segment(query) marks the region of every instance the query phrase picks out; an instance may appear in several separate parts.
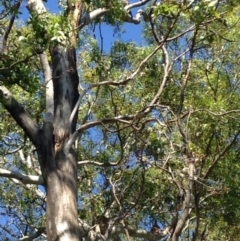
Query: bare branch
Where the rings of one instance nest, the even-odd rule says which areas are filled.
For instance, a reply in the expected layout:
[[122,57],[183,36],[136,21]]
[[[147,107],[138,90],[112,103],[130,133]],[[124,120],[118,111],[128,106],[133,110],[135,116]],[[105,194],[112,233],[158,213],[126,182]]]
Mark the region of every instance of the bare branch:
[[[82,29],[85,26],[94,21],[94,20],[103,16],[111,11],[111,9],[105,8],[98,8],[100,9],[96,9],[89,13],[86,13],[80,20],[79,26],[78,29]],[[122,20],[123,21],[135,24],[139,24],[141,22],[140,19],[141,15],[143,15],[145,20],[147,15],[143,10],[139,10],[136,15],[135,18],[131,16],[126,15]],[[151,0],[142,0],[135,3],[129,4],[124,7],[127,13],[127,11],[133,8],[141,6],[145,4]]]
[[119,116],[111,118],[102,119],[102,120],[88,122],[84,124],[76,130],[69,140],[67,144],[65,145],[65,149],[68,150],[77,139],[79,136],[83,131],[96,126],[112,123],[120,122],[126,124],[130,126],[132,124],[127,120],[132,120],[137,116],[135,115],[127,116]]
[[42,185],[44,183],[43,180],[42,176],[28,175],[26,175],[16,171],[11,171],[4,169],[0,168],[0,176],[4,177],[13,178],[14,178],[18,180],[25,184],[33,184]]
[[218,161],[221,160],[221,159],[230,149],[237,141],[238,139],[240,134],[240,130],[238,130],[233,139],[226,147],[222,149],[222,150],[215,158],[208,170],[204,176],[203,179],[207,179],[216,165],[217,165]]
[[[129,82],[134,79],[143,68],[147,61],[157,53],[157,51],[163,47],[163,42],[162,42],[140,63],[138,67],[130,76],[125,79],[121,81],[103,81],[99,83],[93,84],[84,90],[82,94],[80,95],[78,100],[70,116],[70,123],[71,123],[78,109],[83,98],[90,89],[101,86],[111,85],[116,86],[125,85]],[[164,87],[166,80],[166,78],[165,78],[162,83],[160,90],[159,91],[161,92],[157,94],[153,101],[154,102],[157,100],[162,92],[162,88]],[[168,63],[166,67],[167,73],[165,70],[165,77],[169,76],[168,75]],[[131,116],[130,119],[133,119]]]
[[79,97],[77,103],[75,105],[74,109],[73,109],[69,119],[70,126],[71,125],[74,118],[77,112],[81,102],[84,96],[87,94],[88,90],[92,88],[93,87],[89,87],[89,88],[84,89],[83,93],[79,95]]
[[20,146],[13,150],[9,151],[7,151],[7,153],[5,155],[13,154],[19,151],[21,151],[21,149],[25,146],[26,142],[25,144],[26,140],[26,138],[24,142],[24,143]]
[[85,26],[92,22],[94,20],[103,16],[110,11],[109,9],[105,8],[100,8],[98,9],[97,9],[89,13],[87,13],[80,19],[79,28],[80,29],[81,29]]
[[[179,104],[177,112],[177,124],[180,132],[183,138],[184,145],[185,149],[187,147],[189,140],[188,130],[187,129],[185,130],[182,124],[181,118],[181,114],[183,109],[185,98],[185,92],[187,84],[189,79],[190,73],[192,69],[193,58],[195,43],[196,37],[198,30],[197,28],[194,33],[190,49],[190,59],[189,59],[187,68],[185,73],[182,77],[183,79],[181,84],[181,88]],[[184,150],[187,151],[186,149]]]
[[126,5],[124,9],[127,11],[133,8],[134,8],[145,5],[147,3],[151,1],[149,0],[140,0],[140,1]]
[[110,163],[112,162],[103,163],[90,160],[82,160],[84,161],[79,161],[78,164],[79,165],[89,164],[92,165],[105,167],[112,166],[116,166],[120,163],[118,162]]
[[46,52],[43,52],[43,53],[39,55],[41,64],[42,66],[45,82],[46,92],[46,113],[51,113],[53,116],[54,109],[53,92],[53,88],[52,73],[48,60]]
[[[53,92],[53,88],[52,73],[48,60],[46,52],[45,51],[40,54],[39,53],[40,60],[42,67],[45,81],[46,91],[46,113],[49,113],[53,115],[54,109]],[[28,0],[28,4],[27,7],[30,13],[33,11],[35,11],[39,14],[44,13],[48,12],[47,11],[44,5],[42,0]]]
[[157,102],[160,97],[162,93],[170,72],[172,67],[169,62],[169,58],[168,53],[165,47],[166,46],[162,46],[163,53],[165,57],[164,75],[161,83],[157,93],[156,94],[151,102],[149,106],[153,106]]
[[182,212],[181,216],[177,222],[176,225],[176,227],[173,233],[172,237],[172,241],[178,241],[185,224],[189,216],[190,210],[191,210],[190,207],[191,198],[193,185],[193,179],[195,171],[195,163],[193,162],[189,162],[188,171],[189,181],[188,188],[186,191],[185,200],[184,198]]
[[14,234],[12,230],[7,227],[2,225],[3,224],[0,224],[0,228],[5,232],[12,236],[12,237],[17,238],[18,237],[15,233]]

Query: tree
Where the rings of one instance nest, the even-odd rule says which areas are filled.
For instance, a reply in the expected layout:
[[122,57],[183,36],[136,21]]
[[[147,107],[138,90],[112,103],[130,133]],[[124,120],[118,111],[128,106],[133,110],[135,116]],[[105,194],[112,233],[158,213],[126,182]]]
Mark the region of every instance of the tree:
[[[0,26],[1,30],[0,90],[1,114],[1,167],[0,172],[2,188],[5,192],[1,193],[1,209],[4,220],[2,239],[65,241],[94,240],[180,240],[238,240],[239,205],[236,200],[239,190],[237,174],[239,151],[238,143],[240,131],[238,121],[239,115],[238,46],[239,32],[237,24],[239,6],[233,1],[155,1],[145,0],[133,2],[117,1],[59,1],[60,14],[52,14],[48,12],[42,0],[27,0],[29,15],[27,24],[20,20],[26,15],[22,1],[3,0],[1,4]],[[91,32],[91,25],[109,24],[119,31],[125,21],[133,25],[143,23],[146,45],[141,46],[116,40],[108,53],[104,53]],[[130,11],[136,9],[137,13],[134,17]]]

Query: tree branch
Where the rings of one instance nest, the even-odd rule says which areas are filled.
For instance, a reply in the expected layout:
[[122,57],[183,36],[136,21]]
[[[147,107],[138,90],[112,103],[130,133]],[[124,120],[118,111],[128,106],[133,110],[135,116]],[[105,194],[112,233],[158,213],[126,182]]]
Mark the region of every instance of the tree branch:
[[82,160],[84,161],[80,161],[76,164],[81,165],[88,164],[98,166],[106,167],[113,166],[117,166],[119,163],[119,161],[112,163],[111,162],[103,163],[95,161],[89,160]]
[[35,145],[37,145],[38,141],[38,132],[39,128],[37,124],[36,124],[30,116],[25,110],[22,105],[19,104],[6,87],[2,86],[0,86],[0,101],[7,110],[11,115],[20,127],[24,130],[26,134],[30,139],[33,143]]
[[[7,43],[8,37],[10,33],[14,23],[16,17],[16,13],[14,13],[9,22],[9,26],[8,26],[6,31],[3,37],[2,46],[3,52],[6,53],[7,53]],[[14,11],[15,11],[18,12],[16,11],[20,8],[21,2],[21,1],[20,1],[16,3],[14,7],[15,8]]]
[[53,90],[53,86],[52,73],[48,60],[46,52],[44,51],[43,53],[39,55],[41,64],[42,66],[44,76],[46,92],[46,113],[49,113],[53,115],[54,111]]
[[[42,67],[45,81],[46,91],[46,113],[49,113],[53,115],[54,109],[53,92],[53,88],[52,73],[48,60],[47,55],[45,50],[43,53],[39,54],[40,60]],[[33,11],[35,11],[39,14],[44,13],[48,12],[47,11],[44,4],[42,0],[28,0],[28,4],[27,7],[30,13]]]
[[[7,233],[16,239],[17,239],[18,236],[10,229],[8,227],[4,226],[1,224],[0,223],[0,228],[5,232]],[[3,234],[3,232],[0,233]]]
[[186,195],[184,200],[183,202],[183,206],[181,214],[181,216],[177,221],[175,230],[173,232],[171,241],[178,241],[185,224],[189,216],[190,210],[190,205],[192,192],[194,175],[195,171],[195,163],[193,162],[189,162],[188,173],[189,178],[188,182],[188,187],[186,191]]
[[[79,28],[80,29],[87,25],[96,19],[101,17],[110,12],[111,10],[112,9],[104,8],[98,8],[89,13],[87,13],[80,19]],[[131,16],[126,15],[122,20],[123,21],[135,24],[139,24],[141,22],[140,19],[141,15],[143,15],[145,16],[144,20],[145,19],[147,14],[142,10],[139,10],[136,15],[135,18]],[[145,4],[151,0],[145,0],[143,1],[139,1],[135,3],[130,4],[124,7],[124,11],[125,9],[127,13],[130,9],[140,6],[141,6]]]
[[240,128],[235,135],[232,141],[224,148],[222,146],[222,150],[214,159],[214,160],[209,168],[203,178],[204,179],[206,180],[209,176],[214,168],[221,159],[230,149],[237,141],[239,137],[240,133]]
[[103,16],[110,11],[109,9],[105,8],[98,8],[100,9],[96,9],[89,13],[87,13],[80,19],[79,28],[80,29],[81,29],[85,26],[92,22],[94,20]]
[[101,125],[112,123],[120,122],[126,124],[131,125],[131,123],[127,120],[132,120],[137,117],[134,115],[128,116],[119,116],[111,118],[101,119],[103,120],[92,121],[84,124],[75,131],[71,137],[68,142],[65,146],[65,150],[67,151],[77,139],[81,133],[85,130],[89,129],[89,128]]
[[143,60],[141,62],[136,70],[129,76],[125,79],[121,81],[102,81],[102,82],[90,85],[89,87],[85,89],[81,95],[80,95],[78,100],[71,114],[70,119],[70,123],[72,122],[73,118],[77,111],[80,105],[82,99],[90,89],[101,86],[111,85],[114,86],[126,85],[129,82],[134,79],[143,68],[147,61],[157,53],[157,51],[163,47],[163,42],[158,46]]
[[[27,62],[28,60],[34,56],[36,55],[34,54],[32,54],[28,56],[23,59],[21,59],[15,62],[10,65],[6,66],[8,67],[0,68],[0,71],[4,71],[9,70],[15,66],[16,65]],[[8,59],[7,58],[9,59],[9,56],[8,55],[4,53],[0,53],[0,57],[3,59],[4,58]]]
[[[149,241],[157,241],[165,237],[169,232],[169,227],[168,227],[157,234],[154,234],[145,230],[141,229],[133,229],[128,226],[123,227],[122,225],[117,225],[112,227],[109,237],[111,239],[121,234],[125,234],[125,233],[126,228],[128,232],[131,237],[138,238],[142,238]],[[79,219],[79,224],[81,228],[81,236],[85,238],[86,241],[92,241],[94,240],[103,241],[105,240],[102,234],[95,231],[94,232],[94,227],[91,227],[86,223]]]
[[19,239],[19,241],[31,241],[40,236],[45,232],[45,227],[41,227],[39,228],[38,228],[36,232],[28,236],[25,236]]
[[26,175],[16,171],[11,171],[4,169],[0,168],[0,176],[4,177],[13,178],[21,181],[22,183],[27,184],[33,184],[42,185],[44,183],[43,180],[42,176],[28,175]]
[[119,226],[114,226],[111,231],[110,238],[113,237],[114,237],[120,234],[125,234],[125,230],[126,228],[130,236],[136,238],[141,238],[150,241],[157,241],[163,238],[168,234],[167,230],[169,229],[167,227],[165,232],[165,230],[162,230],[162,232],[157,234],[154,234],[145,230],[141,229],[133,229],[127,226],[125,227],[118,225]]
[[29,11],[35,11],[39,14],[46,12],[47,12],[45,5],[44,5],[42,0],[27,0],[27,7]]
[[124,8],[126,11],[130,10],[130,9],[145,5],[147,3],[151,1],[149,0],[140,0],[140,1],[126,5]]

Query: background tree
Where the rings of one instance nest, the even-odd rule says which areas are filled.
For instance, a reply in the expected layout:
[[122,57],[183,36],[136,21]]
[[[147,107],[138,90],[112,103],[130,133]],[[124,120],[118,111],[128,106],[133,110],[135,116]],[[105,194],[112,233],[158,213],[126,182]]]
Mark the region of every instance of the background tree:
[[[239,233],[238,169],[239,149],[239,73],[238,69],[239,47],[238,4],[234,1],[151,1],[147,0],[126,2],[122,1],[59,1],[59,14],[53,14],[46,10],[43,0],[14,1],[3,0],[0,9],[1,51],[0,65],[1,157],[0,180],[2,189],[0,203],[2,220],[0,224],[2,240],[72,240],[180,240],[237,240]],[[133,26],[142,22],[145,43],[142,47],[135,43],[116,40],[106,53],[102,48],[103,35],[99,43],[92,33],[94,26],[108,24],[120,33],[125,21]]]

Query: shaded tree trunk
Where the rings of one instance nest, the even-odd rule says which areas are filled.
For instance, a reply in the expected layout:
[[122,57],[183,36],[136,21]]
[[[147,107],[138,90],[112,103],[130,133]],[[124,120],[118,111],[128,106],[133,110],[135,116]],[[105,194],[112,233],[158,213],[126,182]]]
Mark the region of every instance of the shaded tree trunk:
[[78,241],[80,237],[79,232],[77,209],[77,157],[73,146],[68,146],[68,142],[72,135],[76,129],[77,113],[72,121],[70,118],[71,114],[79,97],[78,90],[78,85],[79,81],[76,66],[75,48],[70,48],[66,50],[56,47],[51,51],[53,66],[54,103],[54,114],[53,121],[46,121],[43,127],[40,131],[40,140],[37,146],[37,150],[47,191],[47,225],[46,223],[48,241],[60,241],[64,240]]
[[[77,156],[73,146],[69,140],[76,129],[77,117],[77,112],[72,114],[74,108],[79,97],[78,89],[79,79],[76,64],[76,53],[75,49],[77,34],[76,32],[71,32],[69,37],[70,43],[65,43],[61,46],[55,46],[50,49],[52,68],[52,80],[45,78],[46,88],[48,88],[48,81],[52,81],[53,85],[53,92],[51,97],[51,89],[46,89],[47,97],[45,122],[42,128],[36,127],[38,135],[33,135],[28,127],[24,129],[36,147],[41,168],[45,184],[47,195],[47,220],[46,224],[47,236],[49,241],[76,241],[80,240],[78,220],[77,203]],[[70,19],[71,25],[75,28],[79,25],[79,21],[81,16],[81,1],[68,1],[68,11],[66,12]],[[28,8],[30,12],[34,11],[39,14],[47,12],[42,0],[28,0]],[[22,128],[24,125],[24,121],[16,115],[16,119]],[[30,125],[36,126],[35,122]],[[45,67],[44,74],[47,72]],[[30,123],[32,122],[29,116]]]

